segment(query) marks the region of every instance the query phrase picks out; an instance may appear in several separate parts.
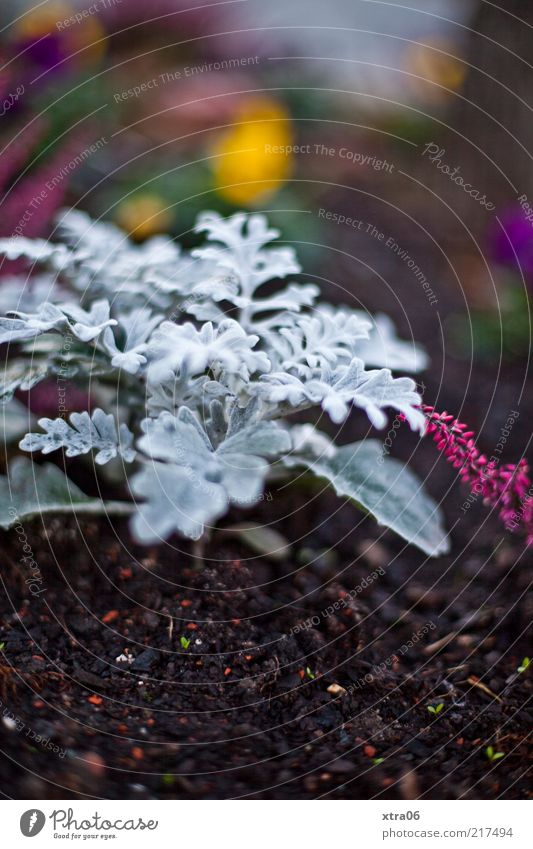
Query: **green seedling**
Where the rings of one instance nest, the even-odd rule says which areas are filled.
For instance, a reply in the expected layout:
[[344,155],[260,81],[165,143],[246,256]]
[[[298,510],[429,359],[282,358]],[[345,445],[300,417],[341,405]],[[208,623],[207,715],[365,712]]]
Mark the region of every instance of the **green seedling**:
[[[517,673],[522,673],[526,671],[530,665],[531,664],[531,660],[529,657],[525,657],[522,662],[521,664],[517,669]],[[3,643],[2,646],[3,648]]]
[[438,716],[443,709],[444,707],[444,703],[442,702],[437,705],[433,706],[434,705],[429,705],[428,704],[427,709],[430,714],[434,716]]
[[309,666],[307,666],[305,671],[308,678],[312,680],[315,679],[316,676],[315,675],[311,670]]
[[506,753],[495,751],[494,746],[488,746],[485,750],[485,754],[490,763],[492,763],[504,757]]
[[181,636],[180,640],[180,644],[183,649],[186,650],[190,647],[191,640],[186,638],[185,636]]
[[380,765],[382,762],[383,764],[384,758],[382,757],[375,757],[377,758],[372,758],[372,763],[375,765]]

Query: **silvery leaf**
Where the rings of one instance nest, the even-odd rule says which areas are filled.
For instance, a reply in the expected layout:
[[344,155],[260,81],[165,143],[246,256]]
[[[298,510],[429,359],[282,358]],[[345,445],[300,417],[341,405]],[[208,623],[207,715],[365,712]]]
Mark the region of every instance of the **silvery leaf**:
[[9,403],[0,405],[0,442],[4,444],[17,440],[34,422],[34,417],[29,409],[14,397]]
[[49,367],[45,364],[40,363],[38,360],[33,364],[24,360],[16,360],[7,363],[0,373],[0,404],[4,404],[12,399],[14,394],[17,390],[28,391],[48,376],[49,372]]
[[198,249],[192,254],[225,270],[239,283],[239,296],[251,299],[258,288],[268,280],[285,277],[290,274],[300,272],[300,267],[291,248],[284,247],[266,248],[271,241],[279,236],[279,231],[269,227],[265,216],[256,214],[248,216],[238,213],[225,220],[218,213],[210,212],[200,216],[196,229],[197,232],[206,232],[209,240],[221,245]]
[[32,262],[44,263],[55,257],[58,264],[69,255],[69,251],[64,245],[52,243],[42,239],[30,239],[23,237],[12,237],[8,238],[0,239],[0,254],[4,255],[10,260],[16,260],[20,258],[25,258]]
[[227,510],[228,500],[223,488],[218,484],[206,481],[200,477],[192,478],[188,470],[177,465],[158,462],[152,462],[132,478],[131,487],[133,494],[142,500],[132,521],[132,530],[138,541],[145,544],[166,539],[176,531],[192,539],[199,539],[204,532],[205,526],[214,523]]
[[270,323],[266,338],[277,356],[277,366],[284,371],[306,376],[310,376],[314,369],[325,367],[333,368],[338,364],[350,362],[360,340],[366,340],[371,326],[369,322],[356,315],[341,310],[327,311],[318,308],[312,315],[297,315],[281,316],[280,324],[276,326],[275,319]]
[[35,313],[26,313],[17,310],[12,311],[15,318],[0,317],[0,343],[12,343],[36,337],[48,331],[64,329],[68,323],[63,311],[51,303],[45,301]]
[[290,451],[292,446],[289,432],[283,429],[273,421],[261,421],[243,428],[223,441],[218,450],[217,454],[256,454],[262,457],[277,457]]
[[88,311],[85,310],[76,304],[69,303],[61,305],[62,311],[75,322],[71,327],[72,332],[81,340],[87,342],[96,338],[105,328],[117,324],[116,320],[110,318],[110,307],[108,299],[102,299],[94,302]]
[[415,545],[431,557],[446,553],[449,549],[449,541],[442,522],[442,515],[436,503],[425,492],[419,479],[403,463],[383,455],[382,443],[372,440],[341,446],[330,459],[323,456],[315,460],[302,457],[302,464],[331,484],[338,495],[348,497],[370,512],[378,522],[392,529],[409,542]]
[[427,355],[420,345],[398,339],[392,322],[385,314],[379,314],[372,318],[372,326],[368,338],[357,342],[355,349],[358,357],[362,359],[368,365],[380,368],[384,367],[394,371],[405,371],[415,373],[420,372],[428,366],[429,360]]
[[131,515],[132,506],[129,502],[105,501],[85,495],[58,467],[50,463],[40,465],[34,464],[26,457],[16,457],[9,466],[7,475],[0,476],[0,527],[7,529],[20,522],[25,522],[34,518],[56,513],[80,515]]
[[125,424],[121,424],[117,433],[116,423],[112,414],[107,414],[98,408],[93,411],[92,418],[87,411],[70,414],[70,424],[63,418],[52,419],[46,418],[39,419],[38,424],[46,433],[28,433],[20,443],[20,449],[28,451],[40,451],[45,455],[63,447],[67,456],[72,457],[87,453],[92,450],[96,450],[95,460],[96,464],[104,464],[119,455],[127,462],[133,462],[136,452],[132,449],[133,435]]
[[304,424],[291,426],[290,432],[292,441],[292,453],[284,462],[290,464],[292,461],[292,457],[307,457],[313,459],[324,458],[332,458],[335,454],[337,450],[335,444],[326,435],[319,431],[312,424]]
[[151,383],[164,382],[169,380],[186,365],[190,374],[195,375],[209,368],[217,368],[234,373],[244,369],[244,374],[269,371],[270,361],[264,352],[252,350],[258,341],[258,336],[248,336],[236,321],[227,319],[216,328],[209,321],[198,330],[192,323],[177,325],[171,322],[165,322],[153,333],[147,349],[149,361],[148,379]]
[[388,420],[383,410],[390,406],[403,413],[412,428],[424,433],[425,417],[418,407],[422,403],[414,381],[407,377],[393,378],[388,369],[365,371],[362,361],[355,357],[348,366],[341,366],[333,370],[325,368],[315,371],[305,382],[293,375],[279,372],[263,376],[262,382],[255,385],[255,391],[266,401],[273,405],[286,403],[296,408],[320,404],[334,422],[338,424],[345,420],[352,405],[363,408],[374,427],[383,428]]
[[110,356],[112,365],[131,374],[136,374],[147,361],[145,354],[148,340],[153,331],[162,322],[162,315],[153,313],[147,307],[139,307],[120,317],[117,324],[125,339],[120,350],[117,344],[113,331],[108,326],[104,331],[102,342],[103,347]]

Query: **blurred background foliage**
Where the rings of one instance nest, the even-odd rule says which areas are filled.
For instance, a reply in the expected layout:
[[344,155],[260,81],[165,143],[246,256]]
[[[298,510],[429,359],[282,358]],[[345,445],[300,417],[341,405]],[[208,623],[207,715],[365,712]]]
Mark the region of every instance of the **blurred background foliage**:
[[[423,341],[442,333],[456,357],[521,358],[529,349],[528,287],[533,273],[533,230],[516,199],[521,186],[501,178],[501,172],[515,173],[516,151],[497,140],[502,160],[491,164],[475,142],[481,102],[499,102],[487,80],[487,67],[498,67],[500,53],[490,53],[491,34],[505,28],[505,48],[515,48],[526,63],[533,48],[522,38],[523,24],[513,28],[512,18],[473,0],[415,0],[410,4],[336,0],[323,4],[220,0],[210,3],[181,0],[45,0],[41,3],[5,0],[1,6],[0,139],[1,234],[50,235],[56,210],[73,204],[119,224],[139,241],[165,230],[192,244],[191,228],[200,209],[211,208],[227,214],[239,209],[265,210],[299,251],[306,268],[333,290],[327,295],[388,312]],[[422,155],[426,144],[437,142],[450,169],[456,166],[497,205],[497,222]],[[432,310],[405,262],[365,230],[368,224],[389,236],[420,266],[438,297],[438,310]],[[498,88],[509,134],[528,126],[511,93],[520,86],[517,63],[500,85],[509,87],[512,109]],[[340,215],[363,222],[362,228],[335,223]],[[532,158],[520,166],[526,192]],[[324,223],[321,208],[338,216]],[[3,263],[3,275],[17,267]]]

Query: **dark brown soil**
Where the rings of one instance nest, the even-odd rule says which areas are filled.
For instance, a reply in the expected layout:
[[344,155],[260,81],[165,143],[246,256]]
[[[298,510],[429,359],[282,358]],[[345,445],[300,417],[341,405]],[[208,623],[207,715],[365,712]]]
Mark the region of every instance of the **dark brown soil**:
[[[515,673],[526,653],[528,562],[520,540],[501,536],[498,524],[476,507],[455,527],[453,556],[427,562],[417,551],[401,543],[326,494],[313,503],[294,492],[276,493],[269,509],[280,516],[279,527],[294,544],[293,556],[276,565],[232,547],[221,533],[211,541],[203,567],[177,549],[127,550],[127,527],[57,519],[25,529],[41,574],[40,595],[30,595],[20,563],[21,550],[13,535],[6,535],[3,562],[0,691],[2,702],[0,787],[8,798],[196,798],[525,798],[528,786],[527,732],[531,727],[532,672]],[[490,745],[506,756],[490,763],[484,750]],[[436,719],[426,708],[444,703]],[[364,577],[370,585],[357,592]],[[116,660],[125,653],[133,662]]]

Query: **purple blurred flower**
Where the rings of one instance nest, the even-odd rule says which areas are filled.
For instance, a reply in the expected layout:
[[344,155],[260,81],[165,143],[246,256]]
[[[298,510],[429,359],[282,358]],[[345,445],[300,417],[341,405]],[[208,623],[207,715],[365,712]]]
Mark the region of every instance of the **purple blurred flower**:
[[514,207],[506,212],[501,219],[501,225],[496,224],[490,234],[490,243],[491,255],[495,261],[522,273],[530,284],[533,283],[533,223],[527,220],[523,211],[520,207]]
[[31,9],[16,22],[11,33],[11,45],[14,52],[22,61],[24,69],[35,69],[55,74],[64,74],[66,69],[71,70],[90,64],[101,57],[105,51],[106,33],[96,13],[88,14],[78,21],[73,20],[76,8],[59,0],[50,0],[46,3]]
[[38,38],[34,38],[25,40],[18,41],[15,46],[18,54],[24,54],[24,58],[32,64],[43,70],[53,70],[57,71],[61,69],[61,62],[68,57],[67,45],[58,33],[46,33]]

